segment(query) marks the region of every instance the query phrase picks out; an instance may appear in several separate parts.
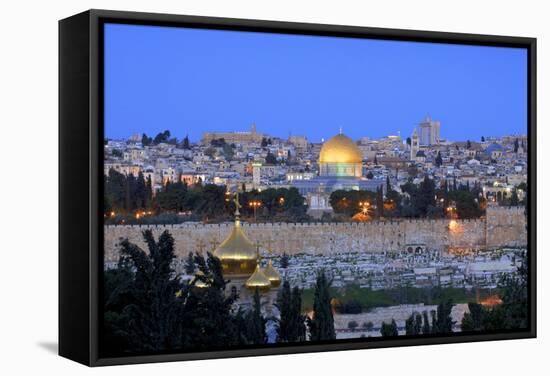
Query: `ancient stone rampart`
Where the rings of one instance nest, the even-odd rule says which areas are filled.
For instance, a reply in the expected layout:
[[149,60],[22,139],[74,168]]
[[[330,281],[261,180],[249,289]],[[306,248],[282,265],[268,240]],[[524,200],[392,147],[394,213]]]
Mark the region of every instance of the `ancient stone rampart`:
[[[274,223],[242,224],[244,231],[253,242],[259,241],[264,250],[270,240],[274,252],[293,254],[297,253],[328,254],[342,252],[401,252],[409,244],[424,244],[429,249],[447,250],[453,248],[481,249],[508,246],[517,247],[526,245],[527,241],[524,211],[523,207],[501,208],[487,208],[486,217],[472,220],[451,220],[445,219],[431,220],[415,219],[375,221],[363,223]],[[196,251],[198,242],[202,240],[206,250],[211,250],[230,233],[233,223],[211,224],[184,223],[175,225],[159,225],[143,226],[135,225],[105,226],[105,262],[117,261],[120,240],[126,238],[146,249],[142,236],[142,230],[149,229],[157,236],[167,229],[174,237],[177,257],[184,257],[191,251]]]

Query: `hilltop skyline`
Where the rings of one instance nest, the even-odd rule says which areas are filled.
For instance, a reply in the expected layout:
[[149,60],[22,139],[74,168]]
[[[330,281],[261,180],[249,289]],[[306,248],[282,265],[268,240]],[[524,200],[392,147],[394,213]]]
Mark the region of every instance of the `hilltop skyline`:
[[256,123],[258,130],[279,138],[287,138],[290,134],[307,136],[312,143],[337,134],[340,127],[354,140],[364,136],[375,138],[400,132],[404,140],[427,115],[442,122],[442,138],[453,140],[478,140],[483,136],[527,133],[527,55],[525,50],[514,48],[467,46],[412,42],[383,41],[329,37],[287,35],[145,26],[106,24],[105,29],[105,135],[109,138],[126,138],[136,133],[146,133],[151,136],[167,129],[180,140],[187,134],[193,142],[199,140],[203,131],[247,131],[252,123]]
[[[519,137],[524,137],[528,133],[495,134],[485,134],[476,139],[471,138],[463,139],[453,139],[453,140],[442,138],[448,142],[464,142],[466,141],[479,142],[482,136],[486,139],[518,136]],[[185,137],[188,136],[191,143],[201,143],[202,134],[197,139],[193,139],[190,135],[186,134],[182,136],[170,129],[165,129],[155,133],[146,133],[147,136],[154,138],[157,134],[167,130],[170,131],[171,137],[177,137],[178,142],[182,142]],[[292,133],[291,136],[305,136],[310,143],[322,143],[341,132],[338,128],[332,135],[320,140],[310,140],[307,134]],[[205,132],[215,133],[217,132],[221,133],[228,132],[250,132],[250,126],[244,129],[235,131],[231,130],[218,129],[214,130],[205,130]],[[389,134],[378,137],[370,137],[367,135],[360,136],[353,141],[358,141],[362,138],[368,138],[372,140],[375,140],[390,136],[396,136],[399,134]],[[106,139],[119,140],[128,140],[133,136],[137,134],[142,135],[144,132],[135,132],[137,133],[127,135],[122,137],[112,138],[108,138]],[[275,137],[284,140],[289,137],[282,137],[276,136],[260,128],[259,129],[256,123],[258,133],[263,133],[270,137]],[[400,134],[404,144],[406,142],[407,138],[411,136],[410,134]],[[342,133],[347,135],[346,131],[342,127]]]

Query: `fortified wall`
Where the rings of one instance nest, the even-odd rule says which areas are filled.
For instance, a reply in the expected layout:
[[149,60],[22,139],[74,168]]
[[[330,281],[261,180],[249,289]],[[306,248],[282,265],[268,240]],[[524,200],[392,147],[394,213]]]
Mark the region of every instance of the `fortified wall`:
[[[277,254],[288,253],[328,254],[342,252],[402,252],[408,245],[423,244],[429,249],[445,251],[451,249],[489,249],[507,246],[512,247],[521,247],[527,244],[526,220],[523,207],[489,207],[484,218],[468,220],[450,220],[446,219],[428,220],[388,220],[359,223],[271,223],[254,224],[242,223],[243,229],[252,242],[259,241],[263,250],[271,240],[273,252]],[[197,245],[201,240],[207,250],[212,250],[228,236],[234,223],[212,224],[200,224],[194,223],[171,225],[112,225],[104,227],[105,262],[114,262],[118,260],[120,241],[126,238],[147,250],[141,233],[146,229],[151,229],[157,238],[166,229],[172,234],[175,240],[176,253],[177,257],[186,257],[190,251],[197,251]]]

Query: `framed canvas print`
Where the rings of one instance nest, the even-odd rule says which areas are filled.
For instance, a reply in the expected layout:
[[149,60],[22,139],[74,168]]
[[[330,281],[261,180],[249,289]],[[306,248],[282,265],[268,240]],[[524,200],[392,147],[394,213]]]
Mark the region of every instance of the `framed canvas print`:
[[536,336],[535,299],[536,248],[535,244],[536,40],[529,38],[496,36],[91,10],[59,22],[60,144],[59,354],[87,365],[103,365],[525,338]]

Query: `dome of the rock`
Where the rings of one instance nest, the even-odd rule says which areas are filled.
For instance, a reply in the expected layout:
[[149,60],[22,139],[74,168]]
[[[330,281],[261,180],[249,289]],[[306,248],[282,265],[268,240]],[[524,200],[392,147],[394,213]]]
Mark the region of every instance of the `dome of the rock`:
[[362,154],[360,150],[353,140],[343,134],[339,134],[326,141],[323,145],[320,152],[319,163],[362,163]]
[[362,177],[362,154],[360,150],[353,140],[341,133],[324,143],[321,149],[319,159],[319,175],[325,177],[354,178]]

